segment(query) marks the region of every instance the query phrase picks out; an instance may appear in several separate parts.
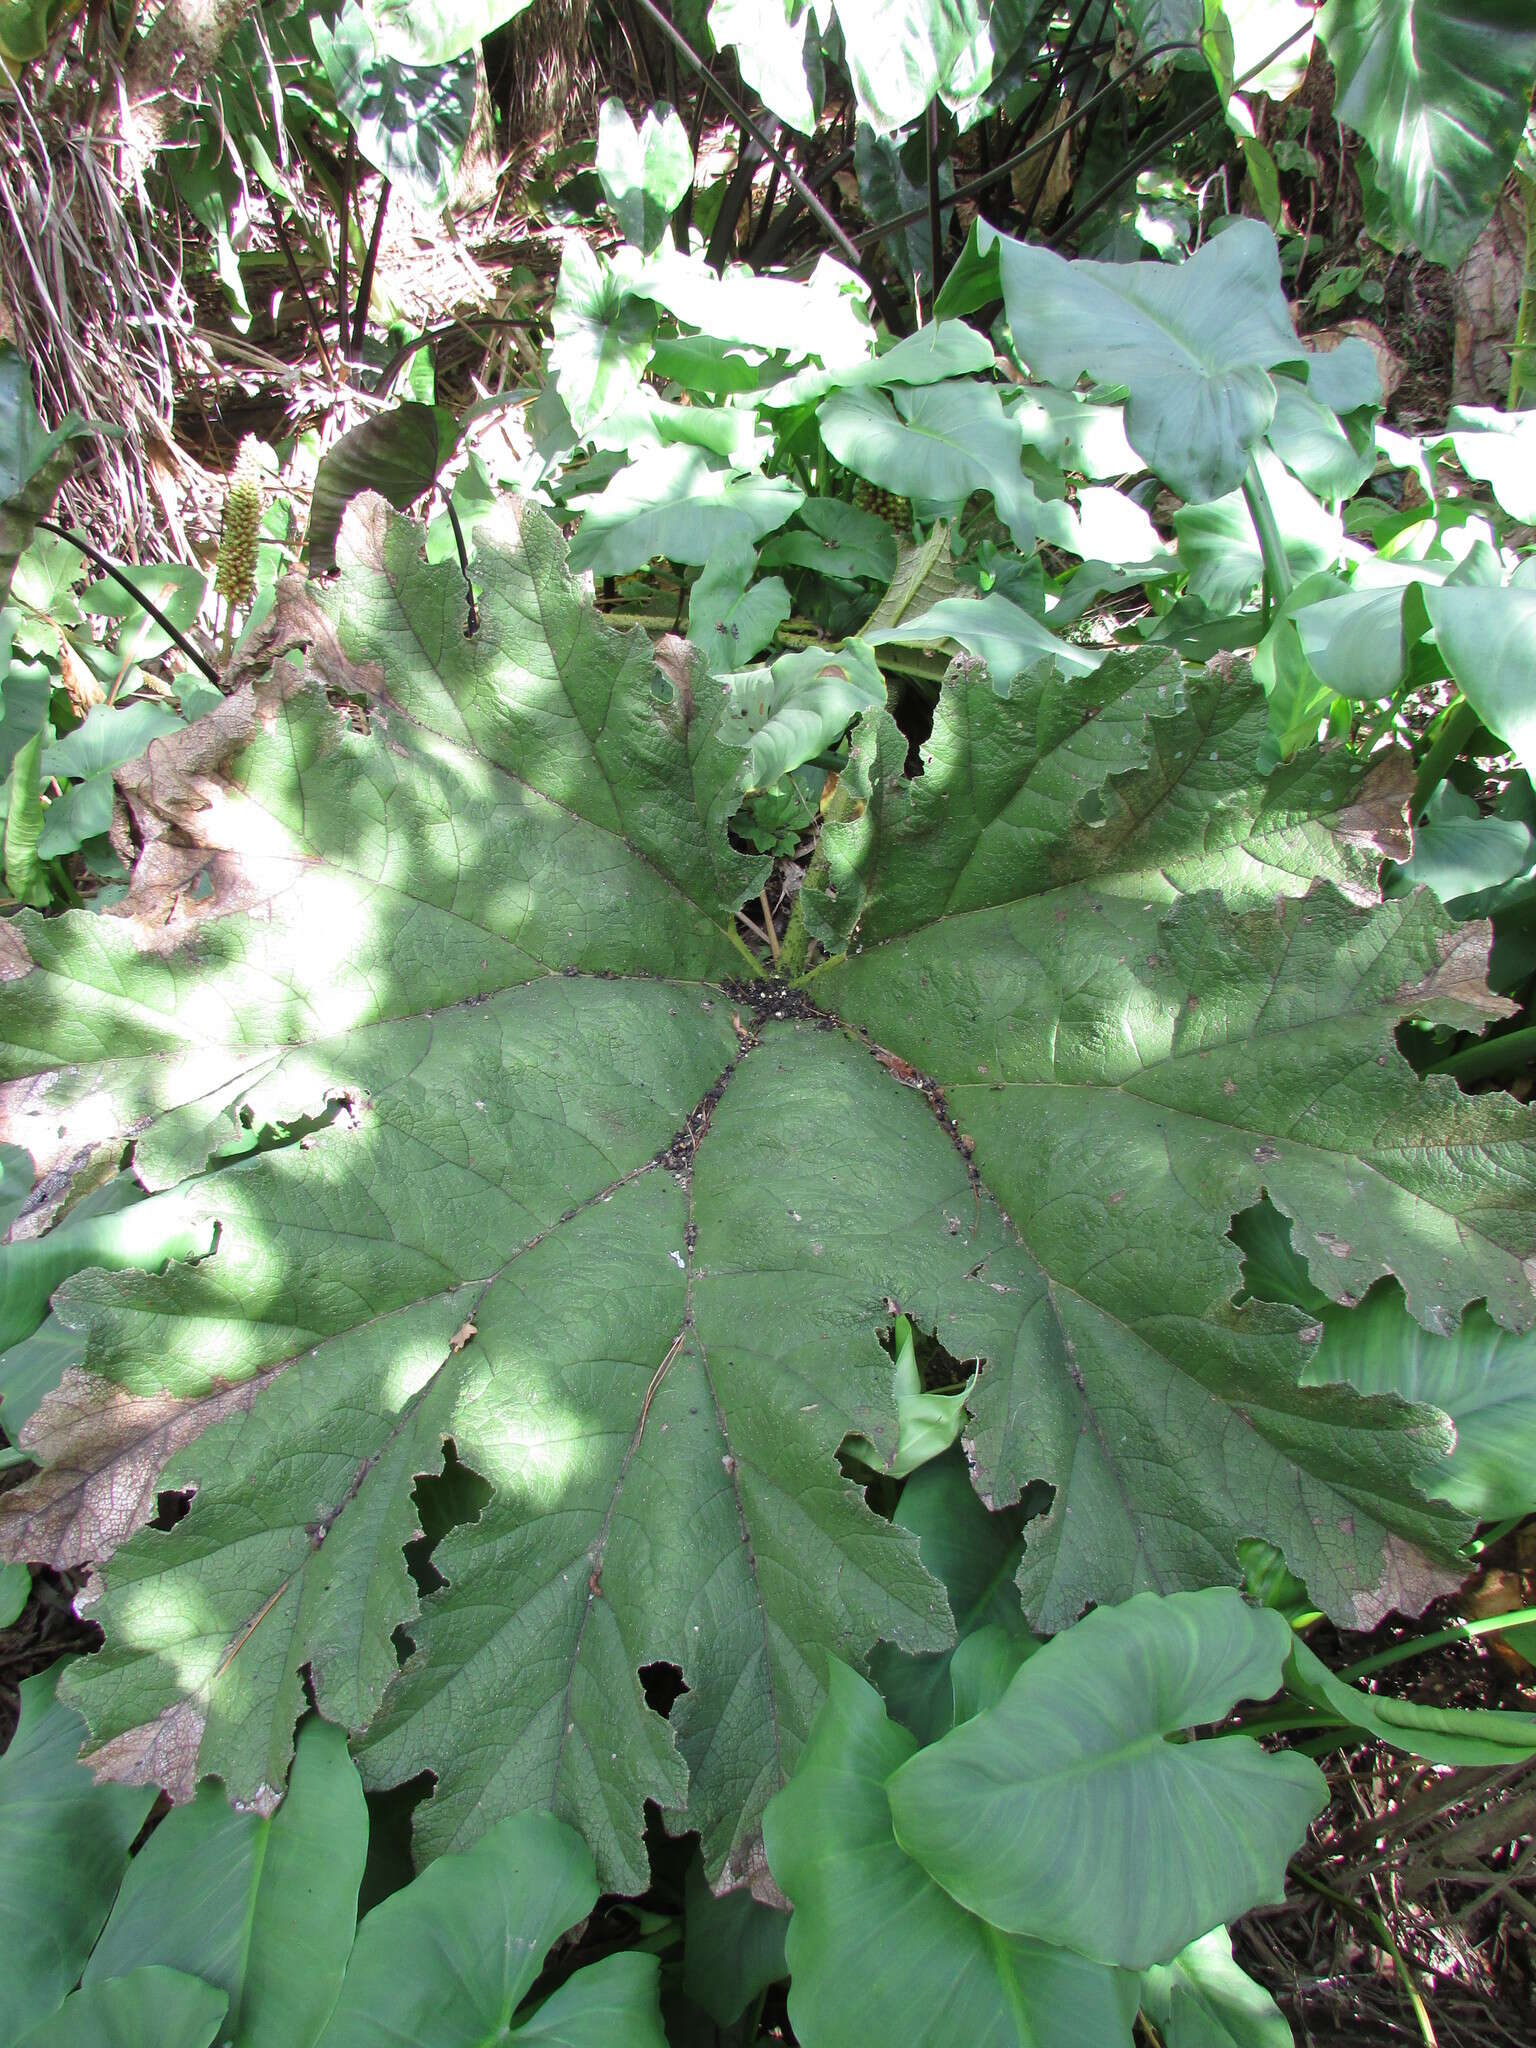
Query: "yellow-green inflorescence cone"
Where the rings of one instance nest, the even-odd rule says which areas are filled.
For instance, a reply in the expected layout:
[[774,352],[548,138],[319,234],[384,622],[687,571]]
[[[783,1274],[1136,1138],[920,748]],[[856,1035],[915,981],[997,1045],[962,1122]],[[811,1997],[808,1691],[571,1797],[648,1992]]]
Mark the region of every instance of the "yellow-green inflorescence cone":
[[248,435],[241,443],[225,497],[216,575],[216,590],[231,608],[248,606],[254,600],[257,551],[263,506],[260,466],[255,439]]
[[910,500],[861,479],[855,484],[854,503],[857,508],[874,514],[888,523],[901,534],[910,534],[912,529],[912,513]]

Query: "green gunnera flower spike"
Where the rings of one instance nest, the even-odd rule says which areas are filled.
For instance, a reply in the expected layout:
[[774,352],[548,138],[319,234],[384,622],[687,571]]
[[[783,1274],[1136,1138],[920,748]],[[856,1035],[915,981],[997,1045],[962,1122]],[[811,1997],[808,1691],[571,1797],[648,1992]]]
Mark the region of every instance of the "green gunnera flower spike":
[[260,469],[255,438],[248,435],[242,440],[225,499],[216,574],[216,589],[231,608],[248,606],[254,600],[256,556],[263,505]]

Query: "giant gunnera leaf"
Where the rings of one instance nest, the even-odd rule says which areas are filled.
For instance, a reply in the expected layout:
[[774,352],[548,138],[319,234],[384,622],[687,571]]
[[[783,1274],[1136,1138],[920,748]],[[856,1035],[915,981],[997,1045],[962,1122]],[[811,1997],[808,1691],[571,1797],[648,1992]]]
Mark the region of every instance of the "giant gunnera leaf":
[[[889,1465],[898,1441],[888,1333],[899,1311],[978,1371],[967,1450],[989,1506],[1047,1481],[1052,1505],[1027,1524],[1019,1581],[1029,1621],[1056,1631],[1088,1604],[1236,1579],[1239,1541],[1266,1538],[1339,1621],[1357,1627],[1450,1585],[1463,1523],[1413,1490],[1448,1437],[1437,1411],[1300,1381],[1316,1323],[1285,1305],[1248,1301],[1228,1222],[1266,1193],[1331,1299],[1394,1272],[1421,1323],[1448,1330],[1472,1298],[1510,1329],[1536,1320],[1532,1124],[1519,1104],[1416,1078],[1393,1044],[1404,1014],[1470,1025],[1499,1009],[1481,980],[1487,932],[1451,923],[1428,894],[1380,903],[1371,840],[1392,810],[1337,752],[1259,775],[1267,707],[1243,672],[1186,674],[1167,652],[1114,657],[1068,681],[1047,662],[1000,695],[975,667],[948,680],[919,775],[887,713],[865,714],[804,900],[822,956],[795,988],[766,979],[732,914],[766,879],[725,830],[746,782],[718,680],[602,623],[568,580],[556,529],[532,508],[480,539],[472,637],[458,568],[425,565],[413,530],[372,502],[344,528],[336,589],[288,587],[227,705],[118,775],[144,848],[116,909],[5,925],[0,1135],[34,1154],[38,1186],[12,1229],[33,1234],[124,1157],[201,1255],[155,1273],[76,1271],[53,1299],[80,1359],[20,1432],[36,1470],[0,1498],[5,1555],[95,1565],[90,1610],[106,1641],[64,1679],[98,1772],[188,1795],[202,1773],[262,1812],[280,1797],[305,1700],[348,1729],[367,1784],[432,1778],[416,1822],[422,1854],[467,1845],[507,1813],[543,1808],[582,1831],[609,1887],[641,1888],[643,1803],[699,1834],[715,1882],[761,1871],[760,1814],[801,1755],[834,1659],[944,1650],[954,1623],[910,1531],[877,1516],[837,1463],[844,1439]],[[407,1566],[447,1444],[481,1504]],[[662,1663],[683,1682],[667,1718],[648,1705],[641,1672]]]

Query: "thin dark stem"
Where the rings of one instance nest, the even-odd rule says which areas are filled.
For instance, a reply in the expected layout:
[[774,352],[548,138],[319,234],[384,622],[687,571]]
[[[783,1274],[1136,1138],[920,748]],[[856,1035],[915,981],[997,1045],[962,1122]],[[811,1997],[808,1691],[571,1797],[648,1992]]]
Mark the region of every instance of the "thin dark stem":
[[[1027,239],[1050,179],[1050,170],[1055,154],[1046,162],[1030,196],[1018,228],[1019,239]],[[1081,84],[1068,101],[1068,117],[1074,125],[1086,115],[1090,123],[1098,111],[1104,95],[1098,94],[1093,96],[1090,108],[1080,104]],[[1086,15],[1087,7],[1083,6],[1074,25],[1074,33]],[[1102,29],[1104,17],[1109,12],[1110,0],[1105,0],[1099,24]],[[1061,74],[1065,72],[1065,50],[1062,56]],[[1086,83],[1086,71],[1082,83]]]
[[724,196],[712,230],[706,254],[707,263],[718,272],[722,272],[734,248],[736,226],[762,157],[751,136],[744,134],[738,161]]
[[[1043,150],[1052,149],[1098,102],[1121,90],[1121,80],[1116,80],[1101,89],[1050,129],[1032,139],[1027,145],[994,165],[990,171],[955,187],[946,203],[951,205],[976,196],[1002,181],[1016,168]],[[926,203],[859,233],[854,239],[860,247],[924,220]],[[1184,39],[1155,47],[1137,62],[1139,66],[1171,51],[1182,51],[1195,47]]]
[[460,331],[472,332],[476,327],[525,329],[529,323],[525,317],[475,315],[464,318],[451,320],[423,331],[400,346],[379,373],[374,386],[374,396],[385,396],[402,367],[417,350],[435,340]]
[[[690,126],[690,153],[696,169],[705,112],[709,98],[706,67],[700,81]],[[694,204],[694,190],[691,185],[679,209],[674,215],[672,225],[674,243],[680,253],[686,254]],[[674,56],[673,45],[669,42],[665,45],[670,56]]]
[[774,162],[760,215],[750,246],[755,247],[760,243],[768,225],[776,199],[781,176],[781,167]]
[[1051,103],[1051,99],[1093,0],[1081,0],[1077,12],[1072,19],[1040,91],[1030,105],[1023,110],[1004,142],[1002,155],[1006,158],[1035,134]]
[[134,583],[120,566],[101,552],[88,540],[49,518],[39,518],[33,523],[39,528],[62,538],[78,550],[100,570],[121,585],[211,682],[219,683],[218,669],[170,620],[160,608]]
[[384,179],[361,275],[359,281],[357,301],[353,319],[351,347],[354,355],[360,355],[366,337],[368,316],[385,215],[391,191],[390,180]]
[[939,103],[936,96],[929,104],[926,120],[926,158],[928,225],[930,245],[930,296],[936,298],[944,277],[939,179]]
[[636,17],[633,0],[625,0],[625,10],[628,20],[632,53],[637,60],[640,74],[636,83],[642,83],[648,100],[654,102],[657,95],[640,25]]
[[269,192],[268,201],[270,213],[279,244],[300,297],[310,327],[320,353],[327,378],[334,388],[336,381],[334,366],[319,317],[301,273],[275,199]]
[[[792,237],[804,213],[804,208],[796,195],[783,206],[770,232],[754,250],[754,263],[759,270],[776,259]],[[855,148],[850,144],[808,178],[812,188],[819,192],[855,159]]]
[[[1182,115],[1166,124],[1135,150],[1135,155],[1057,228],[1051,238],[1053,244],[1066,239],[1127,183],[1134,179],[1166,143],[1192,134],[1223,109],[1223,98],[1218,92],[1200,104],[1193,115]],[[1233,82],[1238,89],[1259,76],[1314,28],[1311,15],[1289,36]]]
[[466,542],[459,517],[450,493],[439,489],[448,516],[455,541],[465,588],[468,615],[465,637],[472,637],[479,627],[479,616],[471,578]]
[[[996,184],[1030,156],[1052,145],[1103,99],[1121,88],[1119,79],[1094,94],[1062,122],[1034,140],[1026,148],[996,164],[991,171],[954,188],[947,203],[952,205],[976,196]],[[1153,137],[1143,152],[1064,224],[1053,239],[1060,239],[1124,183],[1137,176],[1149,157],[1169,139],[1193,132],[1223,105],[1218,94],[1191,116],[1180,116]],[[927,203],[861,232],[853,240],[861,247],[923,220]],[[1311,17],[1234,82],[1237,89],[1254,80],[1313,28]],[[1154,47],[1136,60],[1131,69],[1139,69],[1170,53],[1199,47],[1183,39]]]
[[764,152],[781,164],[786,178],[848,261],[865,277],[884,320],[893,333],[904,333],[908,324],[901,308],[873,265],[866,266],[854,242],[788,158],[767,137],[733,93],[717,79],[653,0],[636,0],[640,8],[652,19],[686,62],[704,79],[741,128],[755,139]]
[[348,273],[351,193],[355,154],[355,137],[349,127],[347,135],[340,180],[339,219],[336,295],[338,348],[345,354],[348,346]]

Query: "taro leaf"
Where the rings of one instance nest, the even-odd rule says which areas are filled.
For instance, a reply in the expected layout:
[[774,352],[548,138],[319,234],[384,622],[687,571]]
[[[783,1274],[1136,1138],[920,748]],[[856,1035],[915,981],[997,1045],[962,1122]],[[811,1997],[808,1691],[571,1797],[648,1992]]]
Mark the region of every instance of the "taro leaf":
[[[1020,1517],[1014,1512],[988,1514],[971,1487],[963,1456],[957,1450],[917,1470],[904,1487],[894,1515],[897,1525],[916,1533],[924,1566],[944,1584],[961,1645],[977,1633],[998,1628],[1023,1646],[1034,1643],[1025,1625],[1014,1580],[1021,1554]],[[871,1659],[871,1672],[893,1717],[921,1741],[932,1741],[952,1726],[951,1666],[957,1652],[945,1651],[912,1656],[882,1644]]]
[[1453,677],[1482,722],[1510,746],[1527,774],[1536,773],[1536,694],[1530,683],[1536,668],[1536,591],[1465,586],[1423,587],[1422,596],[1438,644]]
[[0,2048],[12,2048],[35,2023],[54,2011],[77,1980],[110,1909],[133,1842],[154,1800],[152,1790],[97,1784],[76,1759],[84,1731],[77,1713],[54,1696],[62,1664],[20,1684],[20,1722],[0,1762],[0,1958],[4,1965],[5,1996],[0,2002]]
[[228,2040],[234,2048],[311,2048],[335,2004],[353,1944],[358,1891],[367,1847],[368,1821],[362,1790],[341,1729],[311,1721],[298,1738],[288,1795],[274,1817],[233,1810],[219,1786],[206,1784],[191,1804],[168,1814],[133,1861],[83,1977],[87,1986],[124,1976],[142,1964],[159,1964],[201,1977],[229,1997]]
[[1504,1710],[1448,1708],[1361,1690],[1334,1674],[1301,1639],[1294,1637],[1286,1662],[1286,1690],[1323,1709],[1329,1717],[1401,1750],[1447,1767],[1507,1767],[1536,1755],[1536,1715]]
[[991,369],[995,354],[987,338],[961,320],[932,321],[884,351],[829,368],[810,365],[764,392],[763,403],[770,408],[783,408],[818,398],[833,389],[873,389],[899,385],[915,386],[936,384]]
[[31,1595],[32,1577],[29,1568],[22,1564],[0,1565],[0,1629],[9,1629],[22,1614]]
[[873,646],[957,644],[986,665],[994,688],[1005,695],[1021,672],[1035,667],[1044,656],[1058,663],[1065,674],[1088,674],[1101,658],[1098,652],[1060,639],[1024,609],[996,590],[980,597],[955,597],[943,600],[898,626],[866,629],[866,637]]
[[1305,360],[1283,296],[1276,239],[1263,223],[1236,219],[1184,264],[1071,262],[1042,247],[998,237],[1003,295],[1015,345],[1031,369],[1048,383],[1070,389],[1081,373],[1128,389],[1124,430],[1140,457],[1189,503],[1221,497],[1239,487],[1252,452],[1276,416],[1276,389],[1269,370]]
[[798,515],[803,527],[775,536],[763,548],[760,558],[764,567],[799,567],[849,582],[865,580],[888,586],[896,570],[896,538],[889,524],[875,515],[833,499],[807,498]]
[[[119,771],[147,849],[115,912],[10,920],[0,1124],[67,1193],[76,1161],[133,1132],[133,1172],[218,1235],[213,1255],[158,1275],[77,1273],[55,1304],[85,1343],[85,1369],[28,1426],[38,1473],[0,1495],[5,1555],[44,1555],[71,1537],[95,1556],[104,1647],[70,1672],[99,1768],[189,1791],[208,1772],[235,1798],[272,1806],[306,1699],[352,1731],[367,1784],[435,1775],[415,1822],[423,1856],[471,1841],[506,1814],[541,1807],[585,1831],[610,1889],[644,1886],[644,1801],[700,1836],[712,1882],[758,1870],[760,1810],[800,1757],[830,1658],[945,1648],[953,1624],[911,1534],[876,1517],[835,1463],[848,1436],[894,1451],[891,1305],[958,1359],[981,1359],[970,1449],[984,1498],[1006,1504],[1037,1478],[1056,1488],[1023,1556],[1026,1609],[1054,1629],[1090,1602],[1235,1576],[1243,1536],[1273,1540],[1337,1618],[1355,1626],[1451,1584],[1463,1522],[1411,1490],[1446,1431],[1435,1413],[1298,1384],[1305,1316],[1234,1298],[1241,1270],[1225,1224],[1268,1187],[1336,1296],[1397,1271],[1419,1318],[1451,1322],[1471,1297],[1511,1328],[1533,1321],[1530,1112],[1414,1075],[1392,1042],[1403,1014],[1469,1027],[1504,1009],[1482,986],[1484,930],[1452,926],[1428,895],[1374,904],[1383,801],[1340,753],[1260,775],[1266,705],[1242,673],[1184,675],[1169,655],[1110,656],[1090,677],[947,682],[921,778],[885,711],[860,721],[824,872],[802,892],[817,941],[861,945],[805,982],[818,1016],[760,989],[733,915],[767,873],[727,838],[741,779],[718,680],[600,622],[569,582],[550,520],[511,502],[479,534],[480,630],[466,639],[462,579],[373,501],[345,532],[339,586],[278,593],[269,661],[216,712]],[[438,1590],[419,1599],[402,1551],[418,1525],[414,1478],[441,1470],[444,1438],[486,1489],[477,1517],[435,1541]],[[639,1668],[673,1663],[686,1686],[665,1720],[646,1705]],[[192,1495],[175,1527],[129,1535],[158,1488]],[[257,1131],[307,1137],[203,1168]]]
[[341,436],[321,459],[314,483],[306,553],[311,568],[324,573],[335,569],[337,539],[348,504],[363,492],[377,492],[402,511],[428,490],[452,452],[458,430],[451,414],[441,408],[407,400],[388,412],[373,415]]
[[676,207],[691,187],[694,167],[686,130],[671,106],[648,109],[638,130],[620,100],[609,97],[600,109],[596,162],[597,173],[626,240],[647,254],[657,246]]
[[837,2048],[868,2037],[939,2048],[963,2041],[1005,2048],[1130,2048],[1137,2000],[1134,1978],[1041,1943],[1001,1933],[959,1906],[900,1847],[893,1832],[886,1783],[917,1750],[913,1736],[886,1718],[878,1696],[865,1680],[835,1661],[828,1696],[797,1774],[765,1814],[765,1835],[772,1874],[794,1905],[785,1945],[790,1971],[789,2016],[801,2048]]
[[49,888],[40,863],[40,848],[45,822],[40,786],[44,733],[39,729],[20,747],[12,763],[0,858],[6,889],[17,902],[41,908],[49,902]]
[[802,504],[803,493],[787,480],[732,469],[696,447],[677,444],[621,469],[603,491],[571,500],[582,519],[570,553],[571,567],[602,575],[627,573],[658,557],[695,565],[746,554],[767,533],[784,524]]
[[[838,460],[858,475],[935,513],[958,513],[973,490],[992,491],[999,513],[1011,527],[1029,517],[1034,496],[1019,467],[1019,440],[1005,418],[997,391],[974,381],[955,381],[896,390],[893,397],[875,389],[838,390],[821,404],[817,416],[825,444]],[[1014,533],[1018,545],[1033,545],[1033,533]]]
[[221,1991],[191,1975],[158,1966],[149,1967],[75,1991],[55,2014],[26,2036],[27,2048],[209,2048],[219,2034],[228,2002]]
[[770,111],[803,135],[813,135],[821,111],[826,83],[816,17],[828,15],[826,0],[796,6],[793,0],[711,0],[708,13],[709,32],[718,50],[734,45],[742,77]]
[[792,609],[788,589],[777,576],[748,581],[755,567],[750,557],[739,560],[719,553],[708,562],[689,591],[688,638],[702,652],[711,671],[718,674],[738,668],[743,661],[751,661],[770,644]]
[[628,294],[624,274],[577,234],[566,238],[550,321],[553,336],[548,357],[558,394],[578,435],[585,436],[593,426],[636,396],[650,353],[655,324],[653,308]]
[[1469,476],[1489,484],[1498,503],[1511,518],[1526,524],[1536,523],[1536,408],[1510,414],[1491,407],[1453,407],[1449,420],[1450,438],[1457,462]]
[[787,1915],[760,1903],[744,1888],[719,1897],[709,1889],[699,1857],[689,1864],[685,1893],[683,1986],[686,1994],[722,2027],[730,2027],[762,1989],[788,1975],[785,1954]]
[[1397,223],[1429,258],[1449,265],[1459,262],[1488,218],[1513,163],[1530,104],[1532,76],[1536,73],[1536,27],[1527,0],[1326,0],[1318,27],[1336,74],[1335,114],[1359,132],[1372,150],[1377,183]]
[[1096,479],[1127,476],[1137,472],[1142,464],[1125,437],[1123,408],[1089,401],[1044,385],[1028,387],[1009,411],[1025,446],[1038,452],[1056,467]]
[[52,432],[46,431],[34,405],[29,367],[9,343],[0,343],[0,602],[6,598],[17,563],[33,539],[36,520],[49,514],[58,491],[74,467],[70,443],[97,431],[72,412]]
[[422,66],[446,65],[470,52],[482,39],[523,12],[531,0],[362,0],[363,9],[384,51],[403,64]]
[[[1329,689],[1347,697],[1369,701],[1389,697],[1407,672],[1409,648],[1404,619],[1405,586],[1378,588],[1360,587],[1295,608],[1294,619],[1302,650],[1316,675]],[[1423,613],[1417,613],[1422,631]]]
[[494,2042],[548,2043],[550,2048],[666,2048],[656,2004],[656,1959],[635,1953],[612,1955],[575,1973],[523,2024],[505,2032],[539,1973],[543,1957],[558,1935],[589,1912],[599,1896],[591,1856],[577,1835],[545,1813],[503,1819],[464,1854],[442,1858],[368,1914],[360,1926],[339,2000],[320,2040],[320,2048],[371,2048],[384,2039],[408,2040],[420,2048],[474,2048]]
[[401,62],[382,47],[364,7],[351,3],[339,13],[333,28],[318,18],[311,27],[315,49],[335,95],[339,111],[356,136],[359,153],[391,183],[400,186],[424,212],[439,213],[448,205],[474,117],[476,64],[473,54],[462,54],[452,63],[428,64]]
[[1233,1232],[1245,1252],[1245,1278],[1250,1292],[1263,1299],[1294,1302],[1319,1319],[1301,1379],[1312,1386],[1344,1381],[1367,1394],[1393,1394],[1442,1410],[1455,1424],[1455,1440],[1439,1472],[1420,1483],[1476,1520],[1489,1521],[1530,1512],[1536,1496],[1536,1335],[1501,1330],[1478,1304],[1468,1309],[1453,1333],[1426,1332],[1406,1311],[1397,1285],[1381,1281],[1358,1306],[1335,1305],[1310,1284],[1304,1259],[1292,1246],[1285,1219],[1265,1205],[1240,1219]]
[[1264,1699],[1277,1690],[1292,1632],[1277,1613],[1248,1607],[1234,1589],[1212,1588],[1168,1597],[1142,1593],[1120,1607],[1098,1609],[1027,1660],[996,1707],[964,1723],[898,1770],[887,1787],[897,1841],[962,1905],[999,1929],[1061,1944],[1101,1962],[1139,1970],[1167,1960],[1201,1933],[1258,1903],[1282,1898],[1286,1862],[1329,1797],[1321,1772],[1298,1754],[1266,1755],[1249,1736],[1176,1740],[1186,1728],[1221,1720],[1239,1699]]
[[1397,880],[1402,886],[1428,886],[1444,904],[1461,914],[1466,914],[1465,898],[1479,896],[1529,871],[1536,856],[1536,840],[1523,818],[1484,812],[1475,800],[1446,780],[1434,791],[1415,829],[1412,858],[1402,866]]
[[1267,1992],[1246,1975],[1233,1958],[1231,1938],[1226,1929],[1218,1927],[1186,1947],[1171,1962],[1151,1967],[1143,1975],[1142,2008],[1166,2048],[1292,2048],[1293,2038],[1288,2022]]
[[863,302],[867,289],[862,279],[828,256],[821,257],[807,282],[757,275],[743,264],[732,264],[719,276],[698,256],[684,257],[665,243],[630,279],[630,288],[671,312],[678,320],[712,338],[768,352],[784,351],[792,362],[814,355],[825,365],[858,363],[870,356],[875,338]]
[[1266,438],[1294,474],[1319,497],[1343,500],[1353,496],[1373,473],[1378,459],[1371,423],[1367,422],[1352,435],[1331,407],[1321,403],[1315,392],[1294,378],[1282,375],[1273,379],[1277,397],[1277,409]]
[[832,744],[862,711],[885,704],[884,680],[867,646],[853,638],[837,650],[814,648],[783,654],[768,667],[722,678],[728,694],[728,714],[721,727],[723,737],[744,748],[744,790],[766,790]]
[[162,703],[141,699],[124,705],[97,705],[91,708],[80,725],[45,749],[42,759],[42,775],[61,780],[90,778],[104,774],[143,753],[152,741],[184,723]]
[[[984,0],[946,0],[936,7],[931,0],[835,0],[837,19],[842,32],[845,64],[854,88],[859,115],[877,134],[892,135],[917,119],[937,95],[953,107],[969,101],[990,82],[1000,52],[993,44],[993,7]],[[999,32],[1015,10],[997,6]]]

